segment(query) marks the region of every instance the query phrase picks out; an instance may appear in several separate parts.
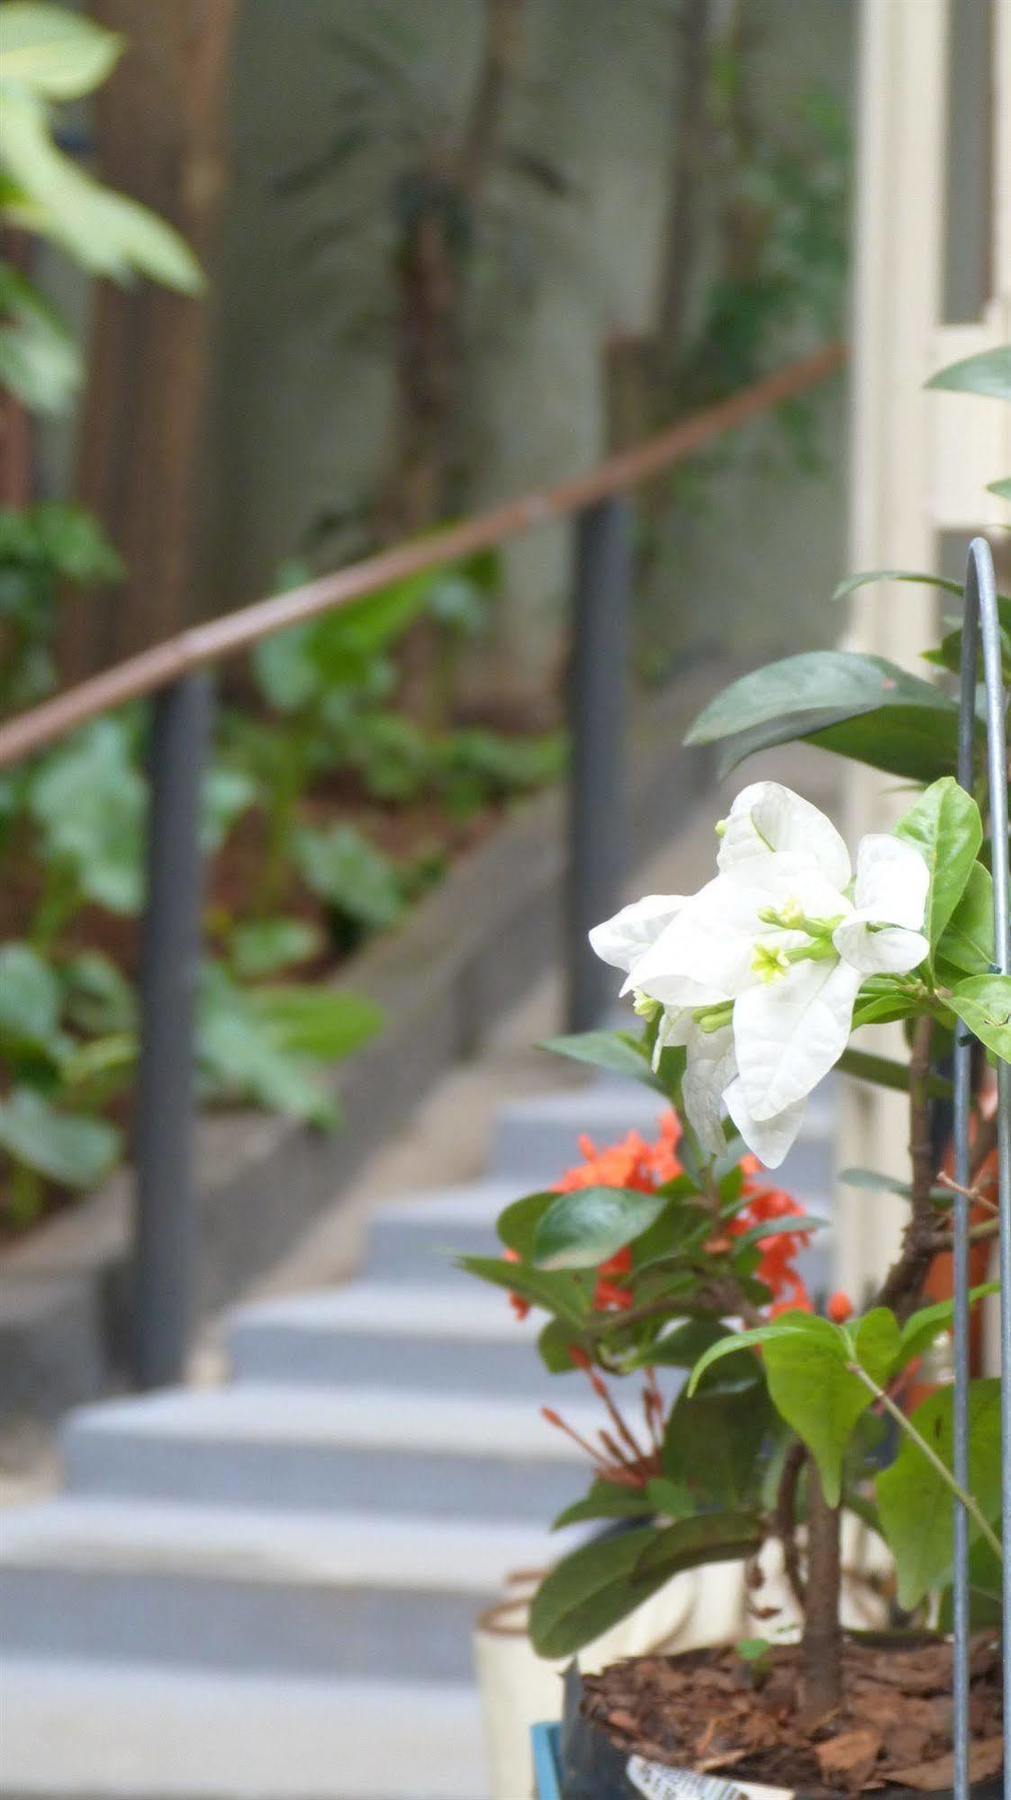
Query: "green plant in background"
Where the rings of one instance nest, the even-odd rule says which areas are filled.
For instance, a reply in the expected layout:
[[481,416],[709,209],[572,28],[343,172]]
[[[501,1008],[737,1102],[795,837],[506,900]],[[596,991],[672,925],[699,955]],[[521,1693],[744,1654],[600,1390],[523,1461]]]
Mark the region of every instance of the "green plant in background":
[[22,510],[0,508],[0,643],[3,649],[0,670],[0,715],[30,705],[50,691],[56,679],[52,645],[61,590],[65,583],[80,588],[94,582],[115,580],[123,573],[120,559],[90,514],[74,505],[47,500]]

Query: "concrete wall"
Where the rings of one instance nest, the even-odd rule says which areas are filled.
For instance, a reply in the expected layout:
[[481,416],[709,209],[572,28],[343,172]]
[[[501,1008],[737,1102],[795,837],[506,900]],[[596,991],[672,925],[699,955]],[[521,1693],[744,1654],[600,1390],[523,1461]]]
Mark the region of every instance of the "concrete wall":
[[[285,0],[245,0],[236,73],[236,181],[222,276],[211,465],[210,607],[258,594],[319,512],[360,499],[383,464],[390,423],[388,340],[374,309],[383,292],[383,242],[375,218],[326,255],[306,253],[305,239],[343,199],[339,188],[294,201],[277,193],[277,180],[338,128],[346,59],[327,31],[335,22],[355,30],[381,15],[432,106],[458,110],[477,62],[482,12],[479,0]],[[585,467],[601,453],[605,436],[601,346],[611,331],[637,329],[650,310],[670,134],[671,30],[664,8],[647,0],[528,0],[529,80],[515,98],[509,134],[549,150],[573,170],[575,197],[514,207],[513,263],[489,266],[472,411],[478,426],[472,498],[477,505]],[[670,583],[662,586],[660,635],[669,646],[731,641],[744,654],[827,641],[837,627],[826,598],[844,563],[844,398],[840,385],[818,405],[824,469],[816,478],[777,473],[768,427],[732,457],[700,509],[683,508],[669,549]],[[847,0],[748,0],[765,31],[759,103],[774,112],[817,82],[849,99],[853,67],[853,9]],[[554,646],[569,562],[565,533],[545,528],[512,551],[499,635],[516,686],[535,680]]]

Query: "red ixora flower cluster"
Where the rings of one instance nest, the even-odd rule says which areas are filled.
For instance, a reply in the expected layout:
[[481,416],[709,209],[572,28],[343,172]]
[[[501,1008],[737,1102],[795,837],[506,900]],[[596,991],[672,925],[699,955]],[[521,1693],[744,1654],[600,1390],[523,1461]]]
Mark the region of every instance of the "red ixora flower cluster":
[[[621,1142],[599,1149],[587,1135],[578,1140],[584,1161],[565,1172],[554,1185],[554,1191],[564,1192],[593,1187],[614,1187],[651,1192],[683,1173],[676,1151],[681,1137],[680,1121],[671,1109],[660,1118],[657,1141],[650,1143],[633,1130]],[[791,1310],[813,1311],[812,1301],[796,1266],[796,1258],[811,1242],[807,1232],[778,1231],[758,1241],[760,1260],[755,1273],[774,1295],[769,1317]],[[741,1161],[747,1203],[706,1246],[714,1254],[729,1251],[732,1241],[764,1223],[804,1214],[802,1207],[784,1191],[766,1186],[758,1178],[762,1166],[750,1154]],[[627,1246],[598,1267],[594,1299],[594,1309],[620,1311],[632,1305],[633,1296],[621,1280],[632,1271],[632,1250]],[[531,1310],[528,1302],[515,1293],[509,1299],[519,1319]],[[506,1252],[507,1260],[518,1260],[514,1252]]]

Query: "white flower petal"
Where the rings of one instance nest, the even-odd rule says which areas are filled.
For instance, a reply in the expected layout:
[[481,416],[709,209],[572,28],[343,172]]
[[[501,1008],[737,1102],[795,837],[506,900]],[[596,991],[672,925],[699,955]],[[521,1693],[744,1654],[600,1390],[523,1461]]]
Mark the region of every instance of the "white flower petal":
[[663,1050],[685,1046],[689,1041],[695,1026],[691,1010],[687,1008],[664,1008],[657,1031],[652,1058],[652,1067],[656,1072]]
[[634,961],[648,949],[685,903],[684,897],[653,894],[626,906],[611,918],[589,931],[589,942],[599,958],[610,965],[627,972]]
[[734,1007],[734,1032],[738,1065],[748,1107],[756,1120],[767,1120],[805,1097],[838,1060],[846,1046],[850,1032],[854,1000],[861,983],[861,973],[847,962],[828,959],[796,963],[782,979],[757,985],[741,995]]
[[854,896],[856,908],[879,923],[900,926],[911,932],[921,932],[924,923],[930,880],[927,863],[915,847],[899,838],[885,834],[869,834],[862,839],[858,849]]
[[752,968],[759,911],[770,903],[765,891],[749,887],[737,878],[720,875],[689,899],[643,956],[633,963],[626,988],[637,987],[652,997],[672,1006],[705,1006],[730,999],[754,978]]
[[720,871],[739,867],[774,852],[798,852],[813,861],[827,881],[838,891],[847,887],[851,878],[851,865],[846,845],[833,824],[818,808],[782,784],[760,781],[743,790],[733,803],[717,858]]
[[738,1077],[725,1091],[724,1100],[731,1119],[745,1142],[767,1169],[778,1168],[792,1147],[800,1131],[806,1108],[805,1099],[795,1103],[769,1119],[755,1120],[748,1107],[742,1081]]
[[843,959],[863,976],[886,973],[903,974],[917,967],[929,954],[929,940],[921,933],[890,925],[878,926],[879,913],[869,908],[857,911],[833,932],[833,943]]
[[714,1032],[705,1033],[694,1023],[688,1041],[687,1067],[682,1083],[682,1098],[687,1119],[707,1155],[719,1155],[725,1147],[726,1139],[722,1124],[721,1101],[724,1091],[736,1076],[736,1067],[732,1026],[728,1025]]

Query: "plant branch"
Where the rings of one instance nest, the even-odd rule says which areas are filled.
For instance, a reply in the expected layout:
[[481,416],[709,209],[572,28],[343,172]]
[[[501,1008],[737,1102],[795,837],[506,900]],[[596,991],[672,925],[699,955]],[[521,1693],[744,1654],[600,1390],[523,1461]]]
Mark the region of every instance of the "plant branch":
[[828,1504],[814,1459],[807,1454],[807,1579],[803,1641],[803,1714],[810,1723],[820,1719],[839,1705],[842,1687],[842,1643],[839,1610],[841,1579],[840,1537],[841,1533],[841,1510]]
[[934,1182],[934,1162],[930,1129],[930,1065],[934,1025],[931,1017],[921,1017],[915,1024],[909,1074],[910,1155],[912,1167],[911,1212],[904,1234],[900,1254],[887,1276],[873,1305],[890,1308],[901,1322],[905,1322],[917,1306],[925,1280],[936,1251],[936,1222],[932,1198]]
[[1001,1541],[986,1518],[973,1496],[959,1484],[942,1459],[885,1390],[881,1388],[858,1362],[853,1361],[847,1364],[848,1371],[861,1381],[908,1438],[917,1446],[952,1494],[964,1507],[999,1560],[1004,1561]]

